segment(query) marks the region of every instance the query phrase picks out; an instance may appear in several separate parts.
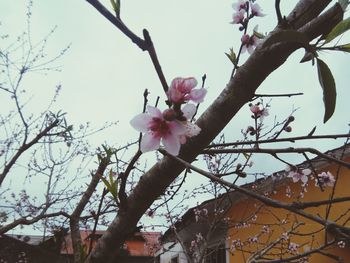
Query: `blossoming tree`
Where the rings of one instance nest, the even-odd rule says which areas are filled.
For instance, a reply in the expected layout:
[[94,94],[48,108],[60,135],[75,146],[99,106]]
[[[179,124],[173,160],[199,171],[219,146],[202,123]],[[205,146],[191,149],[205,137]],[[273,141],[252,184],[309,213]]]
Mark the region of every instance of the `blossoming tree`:
[[[120,1],[111,1],[115,14],[110,13],[98,0],[86,0],[136,44],[140,48],[149,53],[167,97],[169,109],[162,111],[149,106],[147,112],[137,116],[131,121],[132,126],[144,134],[141,140],[141,152],[157,149],[161,139],[166,150],[158,150],[165,156],[145,173],[137,184],[124,200],[125,206],[120,207],[118,214],[108,229],[108,233],[101,238],[93,252],[89,256],[87,262],[93,262],[108,261],[113,255],[113,248],[116,244],[121,245],[129,232],[154,201],[163,193],[171,183],[186,167],[207,176],[209,175],[189,164],[201,153],[217,154],[222,153],[270,153],[275,156],[280,152],[308,152],[319,153],[311,149],[264,149],[259,147],[259,126],[253,127],[248,131],[256,135],[255,147],[248,149],[205,149],[230,121],[242,106],[249,102],[256,96],[255,91],[265,78],[285,62],[289,55],[299,48],[304,48],[307,52],[301,62],[316,61],[320,83],[323,89],[325,110],[324,121],[328,120],[334,112],[336,91],[333,77],[326,63],[318,57],[318,51],[323,49],[348,51],[348,44],[342,45],[324,46],[349,28],[348,20],[343,20],[343,15],[348,5],[348,1],[340,1],[328,8],[330,1],[299,1],[292,12],[287,16],[282,16],[280,8],[280,1],[275,1],[276,14],[278,21],[277,26],[266,36],[256,32],[248,32],[248,25],[252,19],[264,15],[259,5],[253,1],[239,1],[233,5],[234,10],[232,24],[237,24],[243,33],[241,40],[241,46],[237,54],[232,50],[227,55],[233,64],[233,70],[229,83],[217,98],[198,119],[194,125],[189,122],[194,113],[194,105],[186,104],[188,101],[199,102],[204,98],[205,91],[201,89],[193,89],[196,81],[192,78],[178,78],[174,80],[169,88],[157,57],[149,32],[144,28],[142,39],[129,30],[120,18]],[[300,180],[305,183],[309,171],[295,171],[291,168],[290,175],[294,181]],[[267,112],[258,105],[251,105],[251,110],[255,117],[265,116]],[[240,53],[247,51],[251,54],[245,63],[240,64]],[[242,189],[227,181],[226,186],[245,193]],[[286,132],[291,129],[288,125],[294,119],[287,119],[283,128]],[[273,204],[272,200],[268,198],[262,198],[266,204]],[[243,175],[241,170],[237,168],[238,174]],[[277,140],[279,133],[271,140]],[[328,182],[333,180],[328,174]],[[219,147],[226,147],[231,144],[226,144]],[[320,175],[321,181],[324,175]],[[219,180],[209,176],[213,180]],[[313,133],[308,136],[312,137]]]
[[[315,220],[320,224],[327,225],[331,223],[326,219],[318,220],[297,208],[293,208],[270,197],[239,187],[236,179],[230,181],[220,178],[227,173],[234,174],[238,178],[247,177],[245,169],[251,165],[249,157],[253,154],[268,154],[288,165],[287,172],[292,181],[306,184],[312,173],[319,187],[333,187],[337,179],[333,174],[325,172],[319,174],[311,168],[299,169],[278,156],[279,153],[299,153],[306,157],[310,153],[349,168],[349,164],[331,156],[327,156],[312,148],[264,148],[263,144],[281,141],[289,142],[299,140],[322,138],[347,138],[350,134],[316,136],[313,131],[302,137],[290,137],[280,138],[280,135],[292,131],[291,124],[295,119],[292,115],[276,126],[270,137],[265,138],[262,127],[264,118],[269,115],[268,105],[254,101],[260,97],[255,91],[265,79],[285,62],[290,55],[300,48],[306,49],[302,62],[310,61],[317,64],[319,82],[322,87],[325,111],[324,123],[332,117],[336,102],[336,89],[334,79],[328,65],[318,57],[321,50],[350,52],[349,45],[332,42],[350,28],[348,19],[342,19],[349,3],[343,0],[336,1],[326,0],[300,0],[289,15],[282,15],[279,0],[275,0],[275,10],[278,23],[269,34],[260,34],[256,26],[253,31],[247,26],[257,19],[265,15],[257,2],[253,0],[243,0],[233,3],[233,14],[231,22],[242,33],[239,51],[230,50],[226,55],[232,63],[232,71],[227,85],[207,109],[195,120],[199,104],[204,101],[207,91],[205,87],[205,75],[202,79],[202,86],[196,89],[197,81],[189,72],[184,76],[173,79],[169,85],[164,74],[149,32],[145,28],[141,37],[132,32],[121,18],[121,0],[110,0],[112,12],[97,0],[85,0],[142,50],[148,53],[158,76],[166,102],[167,108],[161,110],[157,103],[153,106],[147,103],[147,90],[144,95],[144,110],[130,121],[131,126],[140,132],[137,151],[132,158],[120,166],[121,159],[116,158],[115,162],[119,171],[107,170],[113,163],[111,159],[119,151],[106,147],[98,155],[98,167],[92,175],[86,191],[82,192],[81,197],[70,213],[59,213],[68,219],[72,236],[75,262],[112,262],[126,239],[133,231],[142,216],[146,214],[152,214],[152,205],[160,196],[173,197],[165,194],[172,184],[182,173],[195,172],[222,186],[227,190],[234,190],[260,201],[266,205],[280,208]],[[81,215],[88,207],[100,181],[105,188],[98,209],[92,211],[89,216],[97,222],[101,219],[98,217],[112,207],[117,211],[114,220],[108,224],[107,232],[99,239],[94,249],[84,255],[79,230],[80,223],[88,218]],[[248,103],[254,124],[243,131],[244,140],[230,143],[215,140],[224,128],[236,115],[239,110]],[[157,151],[163,155],[146,171],[137,168],[137,164],[141,154],[151,151]],[[53,134],[46,130],[44,136],[63,136],[70,133],[69,127],[58,126],[63,118],[50,118],[47,127],[53,124],[58,131]],[[247,161],[241,165],[234,157],[226,172],[219,172],[218,157],[231,158],[236,155],[243,154]],[[199,156],[204,154],[208,167],[208,172],[191,164]],[[348,242],[349,228],[333,223],[332,227]],[[6,162],[0,176],[1,184],[12,165]],[[105,205],[106,210],[101,210],[103,199],[110,192],[112,201]],[[246,51],[250,56],[242,64],[240,55]],[[136,181],[129,178],[135,170],[140,176]],[[289,251],[296,251],[297,244],[289,243]],[[48,219],[45,212],[34,220]],[[197,211],[197,216],[207,216],[207,211]],[[251,238],[250,242],[257,243],[258,236]],[[298,94],[282,94],[277,96],[293,96]],[[29,145],[25,139],[22,148]],[[12,227],[3,228],[2,234]],[[21,220],[18,224],[31,222]],[[21,117],[21,107],[17,108]],[[202,240],[203,236],[199,234],[198,239]],[[27,123],[22,119],[25,128]],[[234,246],[239,247],[237,241]]]

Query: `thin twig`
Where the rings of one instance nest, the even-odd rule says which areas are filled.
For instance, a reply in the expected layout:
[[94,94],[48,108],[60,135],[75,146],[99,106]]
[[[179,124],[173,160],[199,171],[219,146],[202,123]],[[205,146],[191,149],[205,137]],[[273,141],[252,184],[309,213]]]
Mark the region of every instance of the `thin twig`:
[[323,153],[313,148],[297,148],[289,147],[291,148],[269,149],[256,148],[246,149],[212,149],[204,150],[203,149],[202,154],[211,154],[232,153],[262,153],[267,154],[274,155],[278,153],[299,153],[301,154],[307,152],[314,154],[322,158],[339,164],[344,166],[348,168],[350,168],[350,163],[340,160],[329,155]]

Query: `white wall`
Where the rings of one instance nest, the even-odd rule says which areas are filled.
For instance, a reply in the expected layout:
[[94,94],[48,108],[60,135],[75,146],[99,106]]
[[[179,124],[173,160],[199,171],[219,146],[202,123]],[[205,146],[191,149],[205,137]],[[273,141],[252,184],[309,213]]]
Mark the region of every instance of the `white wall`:
[[178,263],[187,263],[187,260],[182,248],[180,244],[178,243],[175,244],[174,242],[170,242],[163,244],[163,248],[158,251],[157,252],[155,256],[161,255],[160,256],[160,263],[170,263],[172,258],[176,257],[177,255],[179,258],[179,259]]

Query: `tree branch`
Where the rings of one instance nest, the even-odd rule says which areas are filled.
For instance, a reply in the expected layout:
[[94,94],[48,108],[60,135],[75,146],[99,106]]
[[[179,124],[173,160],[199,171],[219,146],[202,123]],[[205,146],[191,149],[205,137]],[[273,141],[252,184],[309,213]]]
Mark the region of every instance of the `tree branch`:
[[110,12],[97,0],[85,0],[89,3],[103,16],[119,29],[122,32],[134,43],[143,51],[147,50],[147,46],[145,41],[132,32],[124,23]]
[[252,145],[257,143],[260,144],[267,143],[288,142],[293,142],[300,140],[324,139],[326,139],[349,138],[350,136],[350,135],[349,133],[345,134],[323,135],[319,135],[309,136],[310,135],[293,137],[284,138],[270,139],[255,141],[249,141],[235,142],[229,143],[215,144],[211,144],[205,149],[209,149],[217,147],[240,146],[238,145]]
[[0,186],[5,178],[12,167],[17,161],[20,156],[27,150],[35,144],[42,138],[47,135],[48,135],[48,132],[58,125],[59,121],[57,119],[53,122],[38,134],[28,143],[23,143],[16,153],[9,162],[4,168],[2,173],[0,175]]
[[74,262],[79,263],[84,259],[81,259],[82,253],[81,254],[82,248],[82,242],[80,232],[79,221],[80,223],[80,217],[86,205],[89,201],[97,186],[100,180],[100,176],[103,176],[104,172],[109,164],[110,162],[110,157],[107,153],[107,156],[102,158],[99,164],[97,171],[93,174],[90,182],[87,188],[73,212],[70,217],[70,224],[71,236],[73,247],[73,252]]
[[306,152],[312,153],[322,158],[341,165],[345,167],[350,168],[350,163],[343,161],[323,153],[313,148],[295,148],[289,147],[291,148],[271,149],[254,148],[248,149],[215,149],[205,150],[201,153],[208,154],[212,154],[233,153],[263,153],[267,154],[274,155],[278,153],[298,153],[302,154]]

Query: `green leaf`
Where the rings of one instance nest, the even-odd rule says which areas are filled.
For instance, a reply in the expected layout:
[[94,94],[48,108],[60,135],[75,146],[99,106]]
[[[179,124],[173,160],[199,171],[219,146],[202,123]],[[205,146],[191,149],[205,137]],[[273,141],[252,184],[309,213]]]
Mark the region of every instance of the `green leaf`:
[[264,39],[266,36],[263,34],[259,32],[254,29],[253,32],[254,35],[259,39]]
[[118,17],[120,16],[120,0],[110,0],[112,6],[114,10]]
[[117,10],[116,2],[114,0],[110,0],[110,2],[114,11],[118,11]]
[[323,122],[325,123],[330,119],[334,112],[336,104],[336,87],[334,79],[332,74],[327,64],[320,59],[317,58],[317,64],[318,76],[320,84],[323,90],[323,97],[325,109],[324,119]]
[[111,194],[113,196],[114,200],[118,200],[117,197],[118,199],[117,192],[117,183],[112,181],[111,183],[109,182],[108,181],[108,180],[103,177],[103,175],[98,174],[98,175],[104,184],[106,188]]
[[265,41],[263,43],[262,48],[267,48],[274,44],[282,42],[300,43],[303,47],[308,46],[309,40],[305,34],[301,32],[299,32],[295,30],[282,30],[267,37]]
[[225,53],[226,55],[233,64],[234,65],[236,66],[237,60],[235,52],[234,53],[233,48],[230,48],[230,53]]
[[350,54],[350,43],[346,44],[333,47],[335,48],[333,49],[340,51],[349,52]]
[[331,41],[342,34],[350,29],[350,17],[344,20],[343,20],[337,24],[325,38],[325,44]]

